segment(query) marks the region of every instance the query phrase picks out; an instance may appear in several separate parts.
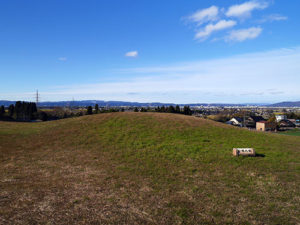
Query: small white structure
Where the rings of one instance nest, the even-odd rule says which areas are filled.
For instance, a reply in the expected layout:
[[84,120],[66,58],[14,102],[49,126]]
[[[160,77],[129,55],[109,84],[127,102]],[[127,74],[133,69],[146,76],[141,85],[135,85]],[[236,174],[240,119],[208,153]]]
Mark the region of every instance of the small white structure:
[[252,148],[233,148],[233,155],[236,156],[255,156],[255,154],[256,154],[254,149]]
[[282,120],[287,120],[287,116],[284,114],[277,114],[276,116],[275,114],[276,122],[280,122]]

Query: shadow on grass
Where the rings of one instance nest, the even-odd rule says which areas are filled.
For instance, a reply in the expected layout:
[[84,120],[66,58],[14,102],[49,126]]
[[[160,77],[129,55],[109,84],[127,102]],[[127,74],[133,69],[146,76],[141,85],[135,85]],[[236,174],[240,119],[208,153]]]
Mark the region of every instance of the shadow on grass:
[[265,154],[256,154],[255,157],[265,157]]

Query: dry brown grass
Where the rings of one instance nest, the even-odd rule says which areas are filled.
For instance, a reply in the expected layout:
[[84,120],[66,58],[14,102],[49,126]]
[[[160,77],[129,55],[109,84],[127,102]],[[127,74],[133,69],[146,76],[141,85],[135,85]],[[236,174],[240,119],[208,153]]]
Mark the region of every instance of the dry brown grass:
[[[22,123],[0,122],[0,224],[185,224],[300,224],[299,213],[300,200],[299,193],[299,172],[300,140],[295,137],[258,133],[229,127],[223,124],[197,118],[180,115],[149,113],[112,113],[41,123]],[[232,145],[254,144],[267,157],[257,158],[235,158],[231,156]]]

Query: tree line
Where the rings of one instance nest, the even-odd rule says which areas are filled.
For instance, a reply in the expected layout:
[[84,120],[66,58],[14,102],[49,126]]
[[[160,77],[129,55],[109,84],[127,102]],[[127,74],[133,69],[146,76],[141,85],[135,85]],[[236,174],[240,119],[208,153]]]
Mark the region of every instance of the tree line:
[[[86,107],[86,109],[78,108],[80,109],[71,108],[73,109],[67,108],[63,108],[59,107],[49,110],[45,111],[37,109],[36,103],[32,102],[17,101],[15,104],[11,104],[6,110],[4,106],[0,106],[0,120],[25,121],[40,120],[44,121],[61,119],[65,118],[76,117],[85,115],[89,115],[101,113],[118,112],[125,112],[124,108],[119,109],[115,108],[111,108],[107,109],[101,108],[96,103],[94,107],[90,106]],[[153,108],[155,109],[149,107],[145,108],[144,107],[138,108],[136,107],[132,110],[135,112],[150,112],[171,113],[175,113],[187,115],[192,115],[192,111],[189,106],[185,106],[181,109],[179,105],[174,106],[164,106]]]
[[113,108],[105,109],[100,109],[98,104],[95,104],[94,108],[94,110],[92,106],[90,106],[86,107],[86,115],[90,115],[95,114],[102,113],[117,112],[121,112],[119,111],[123,112],[124,110],[123,108],[119,109],[121,110]]
[[[167,113],[174,113],[188,115],[192,115],[192,109],[191,111],[190,106],[184,106],[182,110],[179,105],[174,106],[170,105],[171,106],[163,106],[159,107],[159,106],[154,109],[154,112]],[[149,107],[147,108],[141,107],[140,109],[136,107],[134,108],[134,112],[147,112],[152,111]]]
[[4,106],[2,105],[0,108],[0,118],[2,119],[20,121],[28,121],[37,119],[41,116],[38,112],[36,104],[37,103],[31,102],[18,101],[14,104],[11,104],[7,109],[7,113]]

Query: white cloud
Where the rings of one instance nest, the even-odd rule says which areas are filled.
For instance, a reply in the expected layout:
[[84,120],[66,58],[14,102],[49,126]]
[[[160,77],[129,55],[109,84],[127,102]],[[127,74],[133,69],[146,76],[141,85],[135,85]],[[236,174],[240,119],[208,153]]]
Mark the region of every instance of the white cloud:
[[241,42],[246,40],[249,39],[253,39],[257,37],[261,34],[262,30],[262,28],[258,27],[252,27],[247,29],[243,29],[235,30],[231,31],[227,37],[225,37],[225,40],[230,41],[237,41]]
[[[232,19],[228,19],[227,17],[236,17],[240,19],[244,19],[251,16],[252,11],[257,10],[262,10],[268,7],[271,1],[272,0],[251,0],[245,2],[241,4],[232,5],[226,10],[214,5],[208,8],[202,9],[187,17],[186,18],[190,21],[194,22],[196,27],[195,32],[195,39],[203,41],[209,38],[212,34],[222,30],[228,29],[234,27],[238,25],[237,21]],[[252,27],[247,29],[237,29],[230,32],[228,36],[224,37],[217,36],[213,37],[212,41],[220,40],[231,41],[243,41],[249,39],[253,39],[259,36],[262,32],[262,28],[258,27]],[[286,20],[287,17],[276,14],[272,14],[264,17],[260,20],[256,20],[257,23],[262,23],[266,22],[275,21]]]
[[255,1],[250,1],[237,5],[230,6],[226,13],[226,16],[231,17],[236,17],[245,18],[251,16],[251,12],[256,9],[264,9],[269,6],[267,2]]
[[203,24],[203,23],[211,21],[215,21],[217,19],[219,11],[218,7],[214,6],[211,6],[211,7],[204,9],[199,10],[193,14],[188,17],[188,19],[192,21],[197,23],[199,25]]
[[280,15],[281,14],[270,14],[272,15],[265,16],[260,20],[257,21],[261,23],[267,22],[280,21],[287,20],[288,18],[288,17]]
[[138,55],[138,51],[131,51],[129,52],[128,52],[124,55],[127,57],[137,57]]
[[[214,5],[208,8],[198,10],[193,14],[185,18],[194,23],[195,27],[195,39],[202,41],[207,40],[214,33],[221,30],[229,29],[236,26],[235,30],[231,30],[228,36],[219,36],[215,34],[211,41],[225,40],[226,41],[243,41],[249,39],[253,39],[259,36],[263,29],[260,27],[251,27],[247,29],[241,27],[243,20],[251,16],[252,12],[255,10],[262,10],[267,8],[271,4],[273,0],[249,0],[239,4],[232,5],[227,9]],[[257,19],[251,22],[261,23],[287,20],[288,17],[277,14],[272,14],[259,17],[262,19]],[[235,17],[239,19],[228,19]]]
[[61,61],[67,61],[67,57],[59,57],[58,60]]
[[204,29],[197,32],[195,36],[196,39],[203,39],[207,38],[210,34],[216,31],[227,29],[232,27],[236,25],[236,21],[230,20],[221,20],[215,24],[210,24],[206,25]]

